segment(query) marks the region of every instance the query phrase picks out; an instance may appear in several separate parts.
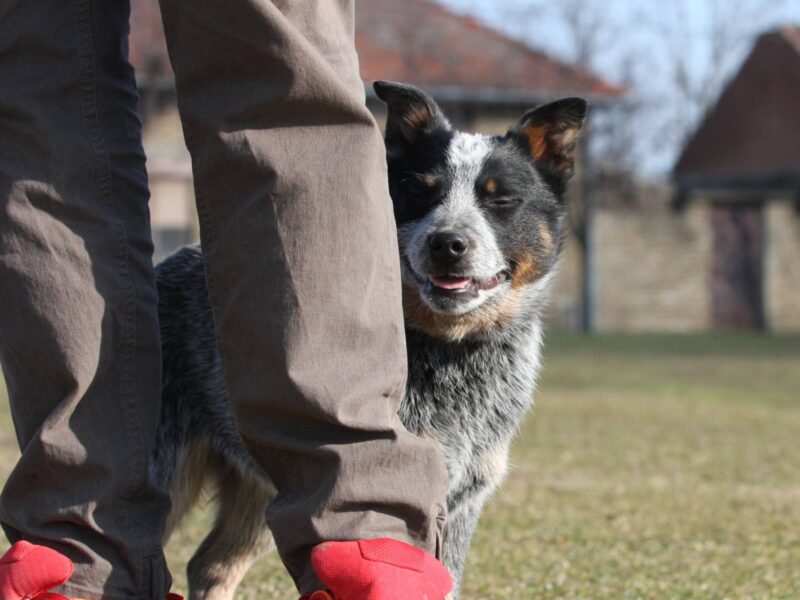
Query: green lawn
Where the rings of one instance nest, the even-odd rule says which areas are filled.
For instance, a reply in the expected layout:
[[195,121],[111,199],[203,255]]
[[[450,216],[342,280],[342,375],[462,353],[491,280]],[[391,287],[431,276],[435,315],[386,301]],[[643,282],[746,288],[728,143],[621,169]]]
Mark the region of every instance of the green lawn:
[[[536,409],[525,422],[513,452],[514,469],[488,508],[475,539],[464,586],[464,599],[614,598],[800,599],[800,338],[717,334],[693,336],[551,336],[546,343],[546,361]],[[249,574],[240,598],[296,598],[274,555]],[[206,512],[198,511],[171,543],[168,552],[179,589],[184,589],[183,566],[205,528]],[[5,405],[0,401],[0,475],[4,476],[17,454]]]

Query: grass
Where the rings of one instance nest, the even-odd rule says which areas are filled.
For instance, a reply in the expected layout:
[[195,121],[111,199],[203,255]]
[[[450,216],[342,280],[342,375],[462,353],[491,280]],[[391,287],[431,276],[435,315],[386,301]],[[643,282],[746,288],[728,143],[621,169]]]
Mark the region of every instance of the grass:
[[[550,336],[545,352],[546,364],[534,413],[526,420],[515,445],[509,478],[485,511],[469,560],[463,596],[467,600],[571,598],[791,599],[800,597],[800,337],[713,334],[685,336]],[[239,598],[297,598],[274,555],[249,573]],[[208,510],[197,511],[169,545],[168,552],[179,589],[184,589],[184,563],[207,528]],[[4,476],[17,456],[4,402],[0,406],[0,476]]]

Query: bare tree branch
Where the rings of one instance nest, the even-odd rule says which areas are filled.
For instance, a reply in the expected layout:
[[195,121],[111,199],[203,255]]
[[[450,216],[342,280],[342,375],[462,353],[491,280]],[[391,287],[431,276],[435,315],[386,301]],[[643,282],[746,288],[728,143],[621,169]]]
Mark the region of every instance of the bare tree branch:
[[[718,97],[754,37],[772,24],[780,13],[785,0],[671,0],[665,3],[635,3],[619,0],[507,0],[490,4],[508,31],[540,47],[557,39],[562,56],[577,65],[603,73],[612,80],[630,86],[632,98],[619,109],[613,109],[596,125],[594,153],[601,152],[601,160],[630,168],[660,159],[661,164],[672,160]],[[463,0],[478,6],[481,0]]]

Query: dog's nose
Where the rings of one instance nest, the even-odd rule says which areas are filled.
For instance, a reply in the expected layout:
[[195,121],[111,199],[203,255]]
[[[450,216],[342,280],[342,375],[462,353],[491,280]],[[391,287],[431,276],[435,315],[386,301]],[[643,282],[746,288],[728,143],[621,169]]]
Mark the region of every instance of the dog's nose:
[[448,262],[456,260],[464,256],[468,249],[469,243],[466,237],[458,233],[450,231],[445,231],[432,234],[429,239],[430,252],[433,259]]

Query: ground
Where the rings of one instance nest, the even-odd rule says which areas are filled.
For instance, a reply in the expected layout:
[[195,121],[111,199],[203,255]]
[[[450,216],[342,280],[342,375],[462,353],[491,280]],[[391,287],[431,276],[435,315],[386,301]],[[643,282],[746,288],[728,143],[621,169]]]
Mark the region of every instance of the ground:
[[[513,469],[484,514],[469,561],[463,597],[468,600],[571,598],[594,599],[794,599],[800,595],[800,337],[716,334],[684,336],[550,336],[546,344],[546,363],[535,410],[525,421],[513,451]],[[296,599],[275,555],[250,572],[239,596],[244,599]],[[183,565],[206,528],[207,511],[196,512],[167,548],[179,591],[184,589]],[[0,400],[0,478],[11,468],[17,452],[5,403]]]

